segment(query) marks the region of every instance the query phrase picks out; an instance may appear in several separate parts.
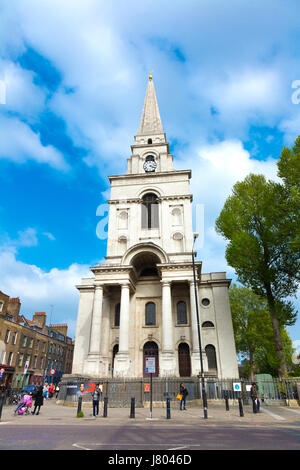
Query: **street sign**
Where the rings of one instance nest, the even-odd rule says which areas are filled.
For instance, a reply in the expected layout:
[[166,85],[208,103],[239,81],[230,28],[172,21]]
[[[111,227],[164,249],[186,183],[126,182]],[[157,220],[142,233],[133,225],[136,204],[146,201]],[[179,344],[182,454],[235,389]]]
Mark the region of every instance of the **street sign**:
[[51,369],[50,372],[51,375],[54,375],[55,373],[55,369]]
[[146,373],[151,373],[151,374],[155,373],[155,357],[146,357]]
[[241,392],[241,383],[233,383],[233,388],[235,392]]

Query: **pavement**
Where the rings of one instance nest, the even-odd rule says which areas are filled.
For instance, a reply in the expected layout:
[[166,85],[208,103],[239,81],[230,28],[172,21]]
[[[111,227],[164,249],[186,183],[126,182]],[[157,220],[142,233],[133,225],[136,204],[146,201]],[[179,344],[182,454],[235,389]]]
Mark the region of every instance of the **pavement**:
[[54,399],[45,400],[39,415],[14,415],[15,405],[4,405],[0,421],[0,425],[10,424],[11,425],[27,424],[31,426],[38,425],[74,425],[78,426],[91,425],[97,426],[114,425],[129,425],[153,423],[157,425],[184,426],[189,426],[202,424],[207,426],[219,424],[224,426],[228,425],[232,426],[236,425],[259,426],[300,426],[300,407],[274,406],[261,406],[261,413],[253,414],[251,406],[243,406],[244,417],[240,416],[238,402],[231,404],[228,412],[225,408],[225,401],[223,404],[214,404],[213,402],[208,404],[208,419],[204,419],[203,406],[199,406],[187,407],[187,411],[180,411],[179,408],[171,408],[170,414],[171,418],[167,419],[166,408],[156,407],[154,402],[151,417],[149,408],[135,408],[135,418],[130,418],[130,408],[111,408],[108,406],[107,413],[107,417],[103,417],[103,404],[99,408],[99,416],[95,418],[92,415],[92,406],[85,403],[82,409],[84,416],[81,418],[77,418],[77,406],[67,406],[60,404]]

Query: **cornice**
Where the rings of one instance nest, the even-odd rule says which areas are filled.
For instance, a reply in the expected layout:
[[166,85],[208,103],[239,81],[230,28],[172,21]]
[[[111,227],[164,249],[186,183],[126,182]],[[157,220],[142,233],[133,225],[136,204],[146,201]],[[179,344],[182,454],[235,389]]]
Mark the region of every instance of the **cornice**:
[[114,180],[142,178],[147,178],[155,176],[168,176],[175,175],[186,174],[191,178],[192,171],[189,169],[187,170],[176,170],[160,172],[146,173],[140,173],[130,174],[118,175],[108,176],[108,177],[110,181]]

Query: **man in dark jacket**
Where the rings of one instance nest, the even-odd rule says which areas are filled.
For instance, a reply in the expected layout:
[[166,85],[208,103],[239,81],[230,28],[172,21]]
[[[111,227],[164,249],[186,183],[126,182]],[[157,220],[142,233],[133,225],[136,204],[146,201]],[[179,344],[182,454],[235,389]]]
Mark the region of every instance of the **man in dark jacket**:
[[99,411],[99,402],[101,394],[101,392],[99,388],[99,385],[97,384],[94,391],[92,392],[93,404],[93,415],[95,418],[97,414],[98,417]]
[[188,395],[188,391],[182,382],[180,385],[180,393],[182,396],[182,398],[180,402],[180,410],[182,410],[182,404],[183,406],[183,410],[186,410],[186,396]]
[[38,415],[40,411],[41,406],[43,406],[43,398],[44,400],[43,391],[43,387],[41,386],[39,386],[37,390],[33,393],[33,397],[35,400],[34,405],[34,409],[31,413],[34,415],[37,409],[38,409],[37,413],[36,414]]

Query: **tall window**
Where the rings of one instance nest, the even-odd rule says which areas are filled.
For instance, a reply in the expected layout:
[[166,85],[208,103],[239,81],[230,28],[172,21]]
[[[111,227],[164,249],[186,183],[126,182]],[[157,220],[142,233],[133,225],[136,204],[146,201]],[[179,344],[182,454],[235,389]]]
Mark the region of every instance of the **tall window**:
[[142,199],[142,228],[146,229],[157,228],[159,227],[158,206],[158,199],[156,195],[152,193],[147,193],[149,194],[144,195]]
[[177,304],[177,324],[187,324],[187,314],[186,303],[183,301],[179,301]]
[[216,353],[215,347],[212,345],[208,345],[205,347],[205,351],[207,356],[208,367],[209,371],[218,369],[217,368],[217,364]]
[[117,304],[116,304],[115,308],[115,312],[114,325],[115,327],[119,327],[120,325],[120,303],[119,303]]
[[156,308],[155,303],[151,302],[149,302],[146,304],[145,311],[145,322],[146,326],[156,325]]

